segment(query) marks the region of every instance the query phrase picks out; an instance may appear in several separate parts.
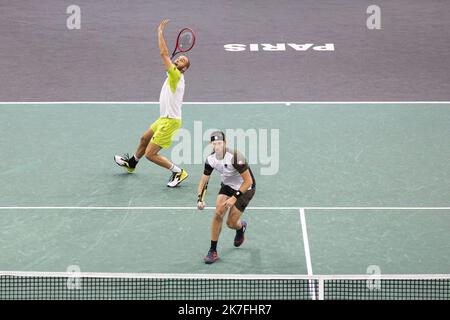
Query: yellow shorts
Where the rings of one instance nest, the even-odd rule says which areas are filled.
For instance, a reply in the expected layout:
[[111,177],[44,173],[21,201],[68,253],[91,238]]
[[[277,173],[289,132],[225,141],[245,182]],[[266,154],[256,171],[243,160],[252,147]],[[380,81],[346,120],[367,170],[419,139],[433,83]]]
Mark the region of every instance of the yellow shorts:
[[150,128],[151,128],[153,132],[153,136],[151,142],[165,149],[169,148],[172,143],[172,139],[175,134],[181,127],[182,122],[181,119],[165,118],[159,118],[152,124]]

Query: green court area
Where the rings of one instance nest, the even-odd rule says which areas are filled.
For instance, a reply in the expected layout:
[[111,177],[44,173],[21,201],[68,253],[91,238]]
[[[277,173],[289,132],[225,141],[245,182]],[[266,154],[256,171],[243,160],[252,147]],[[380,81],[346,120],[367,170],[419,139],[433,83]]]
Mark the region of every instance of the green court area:
[[[191,175],[179,188],[171,189],[165,187],[171,173],[142,159],[134,174],[126,174],[113,161],[114,154],[133,153],[140,136],[159,115],[158,104],[85,104],[4,104],[0,106],[0,148],[3,152],[0,174],[0,215],[1,249],[0,270],[64,272],[70,266],[76,265],[84,272],[227,274],[307,274],[309,257],[313,274],[366,274],[368,266],[377,265],[386,274],[449,273],[450,181],[450,104],[186,104],[183,108],[183,130],[171,149],[162,154],[183,159],[186,163],[177,163]],[[244,216],[249,223],[246,243],[240,248],[233,248],[234,232],[224,226],[218,247],[221,260],[209,267],[201,261],[209,246],[210,226],[213,210],[195,211],[197,184],[203,171],[203,152],[207,152],[207,130],[214,128],[244,133],[246,143],[243,152],[248,156],[256,181],[256,194]],[[208,206],[213,207],[220,182],[219,174],[213,173],[206,200]],[[299,208],[305,208],[307,236],[303,234]]]

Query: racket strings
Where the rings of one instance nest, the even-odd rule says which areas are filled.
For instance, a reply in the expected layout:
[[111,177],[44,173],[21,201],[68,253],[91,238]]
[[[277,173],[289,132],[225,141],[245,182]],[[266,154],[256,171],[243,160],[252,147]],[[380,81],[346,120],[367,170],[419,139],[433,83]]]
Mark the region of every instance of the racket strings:
[[179,45],[178,45],[181,50],[186,51],[192,47],[193,46],[194,38],[191,32],[190,31],[186,31],[180,34]]

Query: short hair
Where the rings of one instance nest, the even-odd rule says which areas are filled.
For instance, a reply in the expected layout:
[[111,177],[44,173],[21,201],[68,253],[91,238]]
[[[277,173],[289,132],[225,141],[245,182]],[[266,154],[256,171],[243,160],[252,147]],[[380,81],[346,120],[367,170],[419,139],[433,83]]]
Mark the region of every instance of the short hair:
[[188,70],[190,66],[190,60],[187,56],[186,58],[187,60],[186,69],[184,70]]

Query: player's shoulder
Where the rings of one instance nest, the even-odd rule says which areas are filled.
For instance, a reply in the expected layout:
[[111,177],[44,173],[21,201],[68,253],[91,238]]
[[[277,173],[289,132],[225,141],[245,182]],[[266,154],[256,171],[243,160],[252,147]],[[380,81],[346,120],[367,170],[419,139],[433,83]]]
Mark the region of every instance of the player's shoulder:
[[169,75],[176,75],[177,77],[181,77],[183,75],[179,69],[178,71],[178,69],[174,63],[170,63],[172,64],[166,69],[166,73]]
[[208,155],[206,159],[207,163],[210,163],[208,164],[213,165],[215,162],[216,160],[215,153],[214,151],[209,155]]
[[235,164],[242,165],[246,163],[246,160],[244,155],[239,151],[235,149],[227,149],[227,155],[228,153],[230,157],[232,162]]

